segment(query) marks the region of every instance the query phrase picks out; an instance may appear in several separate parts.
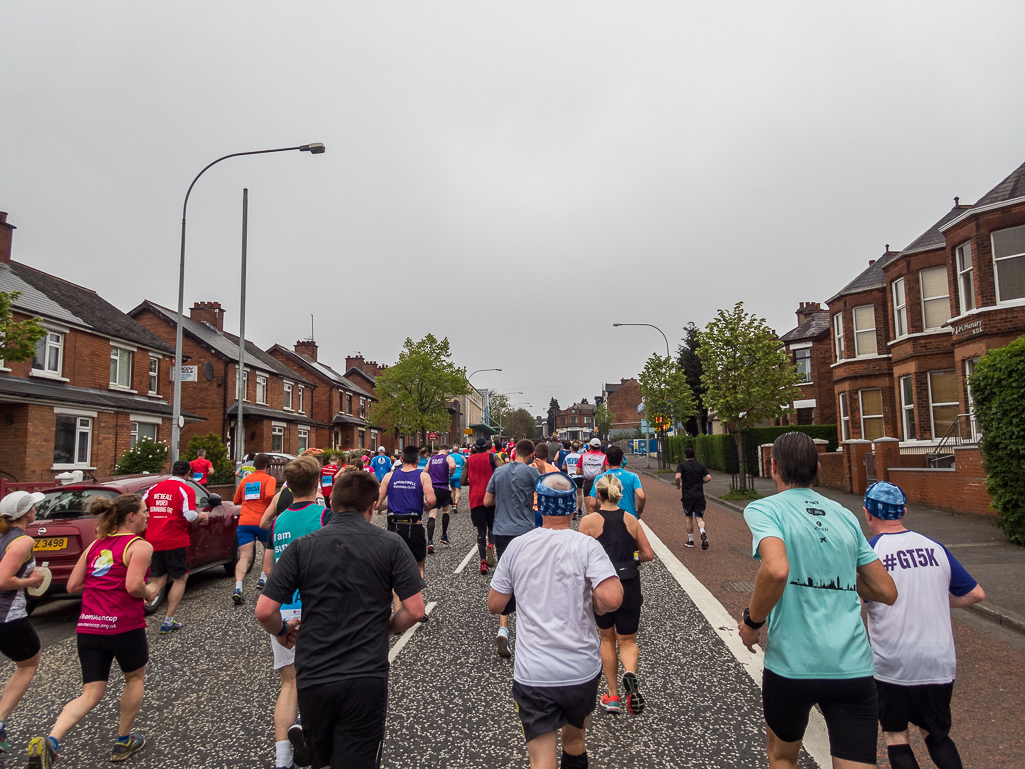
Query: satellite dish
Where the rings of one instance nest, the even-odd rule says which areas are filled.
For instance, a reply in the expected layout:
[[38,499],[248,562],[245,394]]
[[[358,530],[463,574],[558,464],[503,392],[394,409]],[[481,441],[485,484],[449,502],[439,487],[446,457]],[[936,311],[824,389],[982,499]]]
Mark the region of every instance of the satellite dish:
[[214,379],[214,368],[212,362],[206,361],[204,365],[204,373],[205,377],[208,381]]

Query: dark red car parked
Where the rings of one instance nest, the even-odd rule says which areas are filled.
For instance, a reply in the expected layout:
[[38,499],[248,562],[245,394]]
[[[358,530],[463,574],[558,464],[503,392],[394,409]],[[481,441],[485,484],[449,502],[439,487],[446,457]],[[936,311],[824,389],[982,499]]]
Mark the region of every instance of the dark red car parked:
[[[113,499],[123,493],[141,493],[170,475],[135,475],[44,489],[45,499],[36,505],[36,520],[25,531],[35,539],[34,553],[38,565],[47,564],[53,575],[51,584],[45,595],[32,601],[36,603],[49,599],[72,597],[66,591],[67,581],[82,552],[95,541],[95,517],[89,513],[92,502],[98,498]],[[238,557],[236,535],[240,508],[208,491],[201,485],[186,481],[196,494],[197,511],[209,513],[209,520],[202,524],[194,522],[190,525],[191,543],[188,552],[188,564],[192,573],[223,565],[229,575],[233,574]],[[147,613],[155,611],[165,598],[167,586],[164,593],[146,607]]]

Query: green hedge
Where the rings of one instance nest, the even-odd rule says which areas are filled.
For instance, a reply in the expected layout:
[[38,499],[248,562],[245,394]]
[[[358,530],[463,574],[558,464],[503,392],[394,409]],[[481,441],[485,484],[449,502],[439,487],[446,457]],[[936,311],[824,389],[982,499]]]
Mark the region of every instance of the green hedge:
[[[739,472],[734,435],[719,435],[679,436],[666,438],[666,450],[668,461],[673,464],[683,461],[685,448],[693,447],[695,451],[695,458],[708,468],[731,473]],[[828,451],[835,451],[838,445],[836,425],[808,425],[796,426],[755,428],[744,431],[744,446],[749,469],[757,475],[760,467],[759,445],[773,443],[778,436],[787,432],[801,432],[817,439],[824,439],[829,441]]]

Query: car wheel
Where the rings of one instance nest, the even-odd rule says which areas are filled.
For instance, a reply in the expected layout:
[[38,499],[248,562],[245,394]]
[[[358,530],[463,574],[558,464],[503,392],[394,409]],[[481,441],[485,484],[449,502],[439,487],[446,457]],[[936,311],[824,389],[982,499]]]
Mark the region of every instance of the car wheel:
[[158,611],[158,610],[166,598],[170,584],[169,580],[155,598],[151,601],[144,603],[144,612],[146,616],[151,615]]
[[235,573],[235,571],[239,558],[239,552],[237,539],[235,539],[233,543],[232,548],[228,562],[225,563],[223,567],[227,575],[233,577]]

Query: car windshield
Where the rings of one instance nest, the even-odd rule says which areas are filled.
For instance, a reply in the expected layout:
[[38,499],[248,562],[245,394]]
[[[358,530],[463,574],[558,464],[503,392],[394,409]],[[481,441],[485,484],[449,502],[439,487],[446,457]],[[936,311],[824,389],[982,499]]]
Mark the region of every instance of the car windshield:
[[90,508],[93,502],[99,499],[112,500],[117,496],[117,492],[98,489],[70,489],[47,492],[44,499],[36,504],[36,520],[50,520],[62,518],[77,518],[91,515]]

